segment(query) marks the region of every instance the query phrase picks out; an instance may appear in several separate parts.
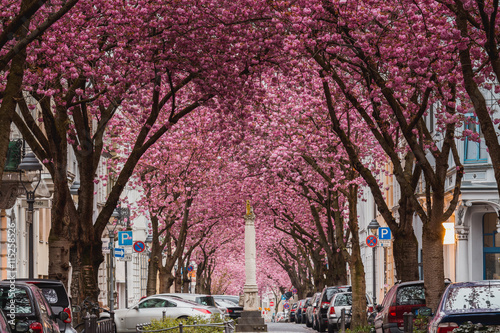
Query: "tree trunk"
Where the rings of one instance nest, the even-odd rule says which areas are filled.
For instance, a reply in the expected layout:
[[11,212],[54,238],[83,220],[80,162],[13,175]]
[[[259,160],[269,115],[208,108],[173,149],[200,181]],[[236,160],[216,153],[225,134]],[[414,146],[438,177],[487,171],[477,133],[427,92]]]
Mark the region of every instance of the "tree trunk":
[[169,270],[165,267],[160,267],[159,270],[159,293],[170,293],[170,289],[174,281],[174,277]]
[[444,279],[444,266],[443,249],[444,229],[441,220],[431,215],[431,220],[423,225],[422,245],[425,250],[423,254],[424,279],[426,303],[426,306],[430,308],[435,312],[445,288]]
[[105,260],[102,251],[102,242],[100,238],[96,240],[75,242],[71,250],[71,254],[70,258],[73,269],[72,273],[71,296],[76,300],[75,305],[80,304],[86,297],[90,297],[95,302],[98,298],[99,293],[98,280],[98,272],[100,264]]
[[[349,261],[351,272],[352,300],[352,314],[351,329],[358,327],[367,325],[367,312],[365,271],[361,256],[359,234],[359,230],[357,209],[358,187],[352,184],[349,189],[349,196],[348,200],[349,204],[349,228],[351,232],[351,253],[349,257]],[[354,179],[354,175],[351,171],[350,175],[350,179]],[[346,251],[342,251],[345,256]]]
[[147,296],[153,295],[157,293],[157,281],[159,269],[159,260],[160,256],[152,251],[148,263],[148,267],[147,288]]
[[400,219],[398,228],[391,230],[393,234],[393,255],[396,271],[396,278],[402,282],[419,280],[418,263],[418,241],[415,235],[413,227],[414,211],[411,207],[411,203],[409,199],[402,198],[399,203],[399,213]]
[[[8,147],[9,145],[12,116],[15,111],[17,103],[15,99],[17,98],[20,93],[23,80],[26,57],[26,49],[24,48],[16,54],[12,60],[7,78],[7,82],[5,89],[2,93],[2,100],[0,108],[0,185],[1,183],[5,165]],[[17,34],[15,41],[24,38],[29,30],[30,21],[28,19],[19,30],[19,34]],[[27,6],[32,2],[28,0],[23,0],[21,3],[21,11],[25,10]]]
[[359,237],[356,241],[353,236],[351,259],[350,261],[352,294],[352,316],[351,329],[358,327],[367,325],[367,315],[366,310],[367,306],[366,295],[366,289],[365,272],[363,262],[362,262],[359,244]]

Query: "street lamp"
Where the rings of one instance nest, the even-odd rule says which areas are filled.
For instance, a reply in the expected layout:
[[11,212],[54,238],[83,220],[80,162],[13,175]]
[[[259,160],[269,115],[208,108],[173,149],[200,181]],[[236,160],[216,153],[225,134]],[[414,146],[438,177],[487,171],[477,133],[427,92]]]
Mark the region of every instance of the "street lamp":
[[79,194],[80,182],[78,181],[74,181],[70,188],[70,194],[73,195],[77,195]]
[[[28,269],[29,278],[32,279],[34,278],[34,251],[33,228],[33,216],[35,197],[35,193],[41,181],[41,171],[43,167],[34,154],[35,153],[30,152],[23,158],[22,162],[18,165],[20,182],[25,190],[26,194],[26,200],[28,204],[27,217],[26,221],[28,225],[29,258]],[[22,175],[23,171],[27,172],[34,171],[39,171],[38,180],[36,185],[32,191],[28,190],[22,179]]]
[[[372,262],[373,272],[372,270],[373,276],[373,290],[373,303],[375,306],[376,302],[376,277],[375,260],[376,246],[372,246]],[[377,236],[377,232],[380,226],[376,219],[372,219],[367,228],[371,233],[372,235]]]
[[[114,256],[114,233],[117,226],[116,222],[114,225],[110,224],[107,225],[108,234],[110,247],[110,266],[109,289],[110,294],[109,298],[109,305],[110,311],[114,311]],[[117,211],[115,210],[112,215],[112,217],[116,217],[115,212]]]

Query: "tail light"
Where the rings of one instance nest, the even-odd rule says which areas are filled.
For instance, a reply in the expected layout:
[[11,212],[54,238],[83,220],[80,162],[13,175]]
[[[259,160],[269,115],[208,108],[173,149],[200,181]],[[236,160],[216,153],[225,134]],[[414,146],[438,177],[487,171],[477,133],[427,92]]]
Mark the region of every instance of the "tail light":
[[328,302],[322,302],[321,305],[321,307],[325,309],[329,307],[330,303]]
[[373,312],[374,310],[373,306],[369,306],[367,311],[369,312]]
[[42,333],[43,328],[40,322],[34,322],[30,324],[30,328],[33,333]]
[[389,312],[388,310],[389,318],[390,319],[396,319],[396,317],[397,313],[396,308],[395,306],[391,306],[390,308],[389,306]]
[[333,306],[331,308],[330,306],[329,315],[331,315],[335,314],[335,310]]
[[441,323],[439,324],[437,329],[437,333],[445,333],[453,331],[454,329],[458,327],[458,326],[456,323],[452,322],[448,322],[444,323]]
[[227,313],[233,313],[233,309],[227,309]]
[[64,319],[64,323],[71,323],[72,321],[72,314],[70,309],[68,308],[64,308],[64,310],[62,310],[68,314],[68,317],[65,321]]
[[210,311],[206,309],[199,308],[195,308],[193,309],[201,312],[205,314],[211,314],[211,311]]

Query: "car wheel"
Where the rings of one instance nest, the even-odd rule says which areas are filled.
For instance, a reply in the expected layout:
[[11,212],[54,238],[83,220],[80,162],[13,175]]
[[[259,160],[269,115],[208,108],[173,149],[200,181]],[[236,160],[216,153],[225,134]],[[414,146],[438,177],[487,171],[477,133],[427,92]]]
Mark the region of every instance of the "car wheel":
[[312,323],[310,321],[308,317],[306,317],[306,327],[312,327]]
[[326,328],[324,324],[320,321],[317,326],[318,327],[317,331],[318,329],[318,332],[326,332]]
[[312,327],[315,331],[316,330],[318,329],[318,324],[316,319],[313,315],[313,320]]
[[336,329],[335,325],[331,324],[328,324],[328,332],[331,333],[335,332],[336,330]]

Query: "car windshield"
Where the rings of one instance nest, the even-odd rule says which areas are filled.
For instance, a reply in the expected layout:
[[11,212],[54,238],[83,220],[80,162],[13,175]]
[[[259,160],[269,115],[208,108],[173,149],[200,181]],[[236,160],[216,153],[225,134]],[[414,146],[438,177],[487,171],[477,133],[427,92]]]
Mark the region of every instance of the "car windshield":
[[396,305],[416,305],[425,304],[425,290],[423,285],[410,285],[406,286],[403,286],[397,289]]
[[0,287],[0,305],[3,311],[7,313],[11,313],[11,308],[14,314],[30,314],[34,313],[33,306],[26,289],[22,288],[12,288],[9,286]]
[[334,287],[332,288],[327,288],[326,291],[324,299],[323,297],[323,302],[327,302],[326,301],[330,302],[332,298],[336,293],[350,291],[350,287]]
[[451,288],[449,291],[448,296],[444,304],[444,311],[456,312],[480,310],[487,310],[491,309],[498,310],[500,307],[500,285],[482,285],[480,286],[466,286]]

